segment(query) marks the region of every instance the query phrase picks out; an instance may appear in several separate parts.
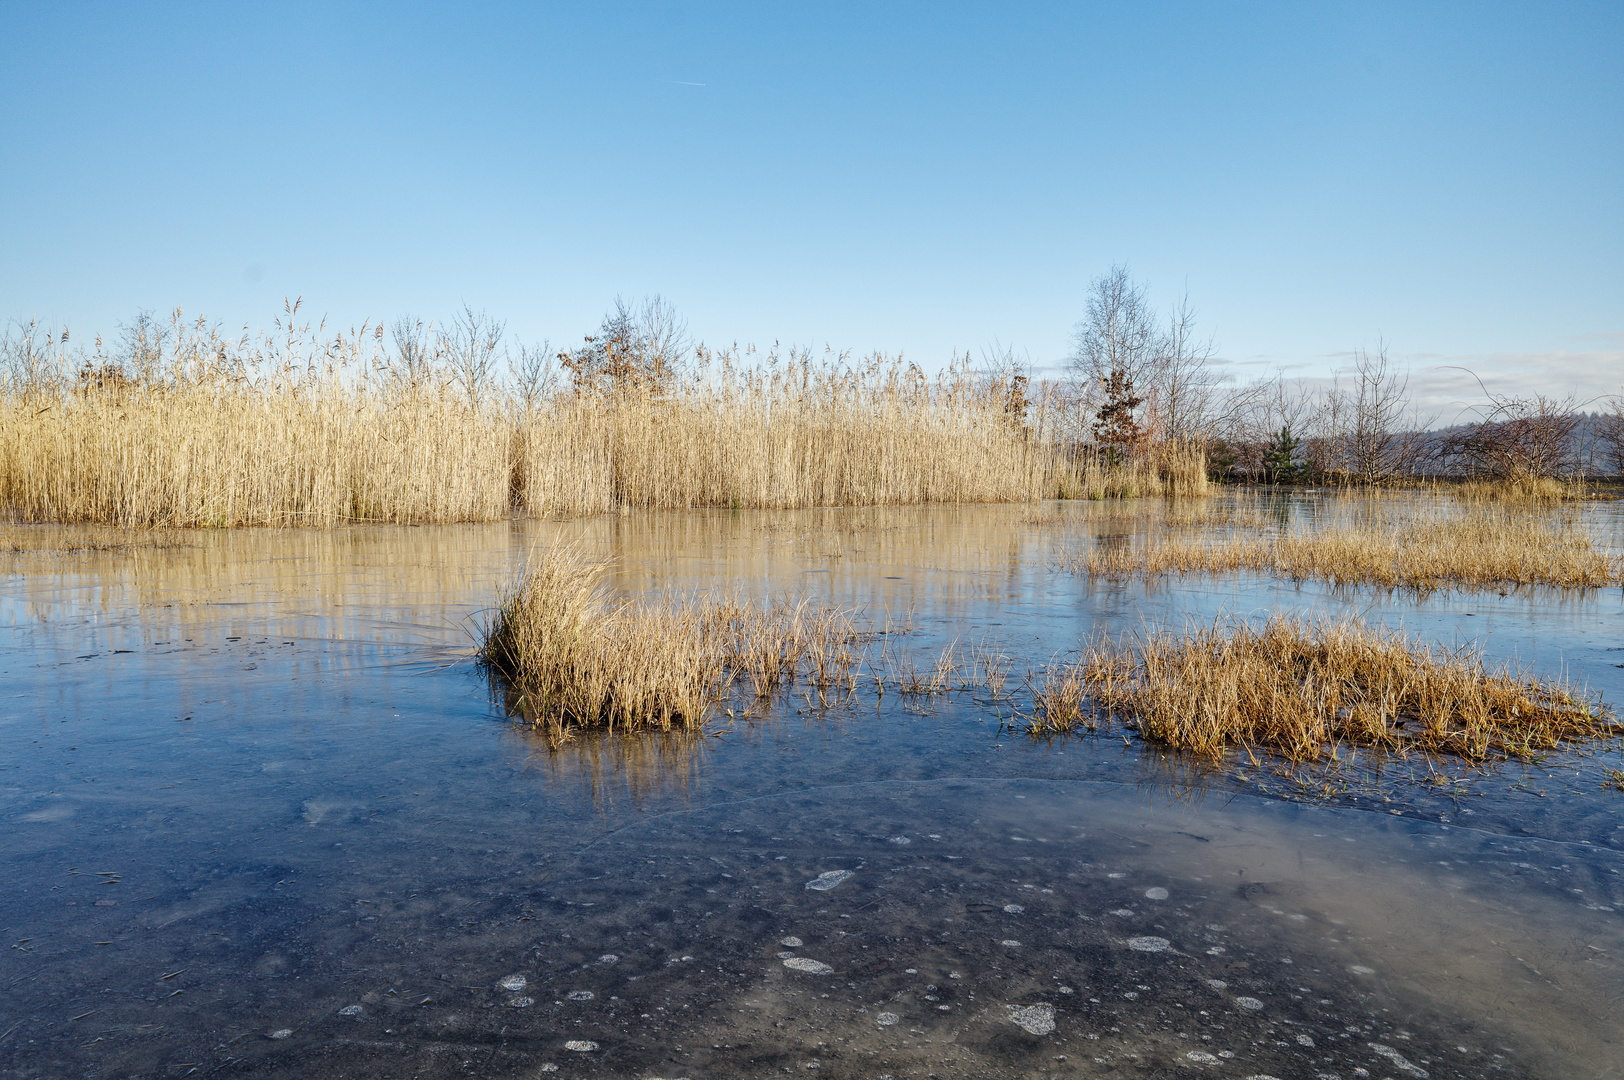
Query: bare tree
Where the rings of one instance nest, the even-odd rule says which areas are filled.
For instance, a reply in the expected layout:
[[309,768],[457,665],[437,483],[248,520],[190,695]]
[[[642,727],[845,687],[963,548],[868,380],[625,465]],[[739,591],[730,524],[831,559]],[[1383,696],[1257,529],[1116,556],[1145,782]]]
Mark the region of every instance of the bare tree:
[[1407,394],[1407,375],[1392,365],[1385,343],[1380,343],[1374,355],[1362,349],[1355,353],[1352,387],[1345,387],[1339,379],[1326,395],[1320,426],[1330,468],[1362,482],[1373,483],[1415,471],[1426,446],[1423,429],[1431,422],[1410,415]]
[[554,365],[556,355],[549,340],[545,340],[538,346],[518,345],[514,375],[521,402],[526,412],[534,412],[544,399],[556,389],[557,371]]
[[1213,432],[1218,391],[1211,364],[1215,346],[1211,339],[1199,340],[1196,335],[1194,314],[1186,295],[1169,315],[1167,332],[1160,339],[1160,346],[1153,368],[1153,387],[1162,419],[1164,434],[1170,440],[1205,441]]
[[433,359],[430,344],[433,333],[432,325],[426,327],[422,322],[408,315],[402,315],[395,320],[391,328],[391,335],[396,351],[395,362],[389,366],[392,374],[407,387],[414,387],[423,384],[432,375]]
[[605,316],[596,335],[587,335],[578,349],[559,353],[559,360],[569,372],[577,393],[607,393],[634,390],[664,394],[675,380],[690,347],[686,324],[669,304],[656,294],[636,307],[620,299]]
[[129,324],[119,324],[120,332],[113,363],[140,382],[152,382],[162,377],[169,357],[169,347],[174,336],[172,327],[167,325],[149,310],[142,309]]
[[450,329],[443,339],[443,347],[447,355],[452,375],[463,390],[471,407],[477,408],[494,381],[498,368],[498,349],[505,330],[505,323],[493,319],[484,311],[476,312],[466,303],[461,313],[454,319]]
[[1074,327],[1074,346],[1069,364],[1089,392],[1089,400],[1098,400],[1093,428],[1097,440],[1115,444],[1136,442],[1144,432],[1138,410],[1144,402],[1143,389],[1151,383],[1160,346],[1154,314],[1147,300],[1145,287],[1134,282],[1127,267],[1118,265],[1091,283],[1086,317]]

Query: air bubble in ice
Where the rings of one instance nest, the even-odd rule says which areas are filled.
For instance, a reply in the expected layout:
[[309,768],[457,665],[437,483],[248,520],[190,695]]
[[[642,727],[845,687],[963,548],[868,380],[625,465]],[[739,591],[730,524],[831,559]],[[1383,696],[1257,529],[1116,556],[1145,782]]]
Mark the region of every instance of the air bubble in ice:
[[585,990],[570,991],[566,996],[568,1000],[576,1002],[583,1002],[593,1000],[594,996],[593,992]]
[[875,1018],[876,1023],[880,1026],[892,1026],[898,1023],[900,1018],[897,1014],[889,1012],[881,1012]]
[[1006,947],[1021,947],[1021,941],[1011,939],[1003,939],[1000,944]]
[[799,948],[804,944],[801,938],[794,936],[788,936],[781,939],[780,944],[788,948]]
[[267,1037],[274,1040],[283,1040],[291,1037],[293,1033],[291,1029],[283,1029],[273,1030],[267,1033]]
[[1253,1011],[1262,1009],[1264,1007],[1263,1002],[1258,999],[1250,997],[1237,997],[1234,1002],[1241,1007]]
[[599,964],[613,964],[618,962],[619,957],[615,954],[603,954],[598,959]]
[[508,1001],[508,1005],[513,1008],[526,1008],[534,1005],[534,998],[527,996],[516,996]]
[[834,888],[853,876],[853,872],[848,870],[834,870],[821,873],[812,880],[806,883],[805,888],[816,891],[827,891]]
[[1003,907],[1003,912],[1010,914],[1021,914],[1024,910],[1024,906],[1017,904],[1008,904]]
[[363,1007],[359,1004],[352,1004],[339,1010],[339,1015],[349,1016],[360,1015],[364,1013]]
[[513,974],[502,979],[496,984],[499,989],[516,992],[524,989],[527,984],[527,980],[525,976],[521,974]]
[[1154,887],[1145,891],[1144,896],[1148,899],[1156,901],[1162,901],[1168,899],[1170,893],[1164,888],[1158,887]]
[[906,845],[911,843],[911,839],[906,836],[896,836],[890,838],[889,842],[896,845]]
[[791,957],[783,961],[784,966],[792,970],[809,974],[831,974],[835,970],[829,965],[809,958],[799,957]]
[[1376,972],[1370,967],[1359,965],[1350,965],[1349,971],[1358,975],[1372,975]]
[[1045,1004],[1036,1004],[1025,1006],[1008,1005],[1009,1019],[1028,1033],[1035,1035],[1045,1035],[1055,1031],[1055,1011],[1053,1007]]
[[1209,1053],[1198,1050],[1188,1051],[1186,1055],[1188,1060],[1201,1064],[1207,1064],[1214,1065],[1219,1064],[1219,1059],[1215,1056]]
[[1167,939],[1153,936],[1142,936],[1129,939],[1127,943],[1129,948],[1136,951],[1149,952],[1160,952],[1168,950],[1170,943]]
[[589,1052],[599,1050],[599,1044],[593,1041],[581,1040],[571,1040],[564,1043],[565,1050],[576,1052]]

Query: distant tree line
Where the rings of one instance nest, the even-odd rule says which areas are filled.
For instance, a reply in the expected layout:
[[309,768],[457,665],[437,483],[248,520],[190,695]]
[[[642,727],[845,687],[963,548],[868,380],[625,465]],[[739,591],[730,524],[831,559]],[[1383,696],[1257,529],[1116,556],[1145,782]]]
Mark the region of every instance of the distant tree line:
[[1517,480],[1624,474],[1624,393],[1603,400],[1594,414],[1586,414],[1576,396],[1495,394],[1486,388],[1470,422],[1443,430],[1412,406],[1407,373],[1391,360],[1387,347],[1355,351],[1351,366],[1326,386],[1283,376],[1241,383],[1226,377],[1210,338],[1199,338],[1187,296],[1168,313],[1158,314],[1126,267],[1118,266],[1091,282],[1083,319],[1076,325],[1069,364],[1070,434],[1075,443],[1111,462],[1131,458],[1167,443],[1196,444],[1204,450],[1214,479],[1274,483],[1310,481],[1376,484],[1432,475]]

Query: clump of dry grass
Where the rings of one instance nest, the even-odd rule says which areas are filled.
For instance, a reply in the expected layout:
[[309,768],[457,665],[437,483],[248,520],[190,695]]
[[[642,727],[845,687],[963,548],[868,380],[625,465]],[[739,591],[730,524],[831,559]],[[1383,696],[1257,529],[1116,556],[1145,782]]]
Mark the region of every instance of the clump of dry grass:
[[1448,492],[1467,502],[1498,504],[1545,504],[1586,498],[1588,493],[1582,483],[1550,477],[1520,475],[1510,478],[1495,480],[1474,480],[1447,487]]
[[1036,692],[1031,732],[1042,735],[1091,725],[1099,715],[1124,718],[1148,740],[1213,756],[1233,745],[1265,747],[1297,761],[1319,757],[1339,743],[1457,755],[1475,761],[1491,757],[1527,758],[1572,739],[1608,737],[1621,731],[1598,701],[1562,682],[1538,679],[1504,664],[1490,668],[1474,648],[1447,649],[1417,644],[1402,633],[1349,618],[1318,622],[1276,615],[1259,628],[1237,621],[1183,634],[1150,630],[1125,643],[1098,638],[1086,644],[1078,661],[1051,669]]
[[507,683],[515,714],[562,737],[575,727],[630,730],[698,727],[736,684],[763,699],[800,673],[820,692],[850,689],[859,657],[854,647],[855,633],[844,613],[803,603],[757,606],[732,598],[705,597],[649,604],[614,598],[602,580],[608,566],[590,561],[569,547],[554,546],[533,560],[516,586],[499,597],[495,617],[482,636],[479,659]]
[[1082,467],[1060,477],[1059,497],[1063,499],[1086,499],[1201,496],[1209,491],[1205,453],[1196,445],[1164,444],[1147,448],[1129,460],[1113,463],[1091,456]]
[[1536,585],[1581,589],[1610,586],[1624,580],[1624,559],[1598,548],[1588,533],[1574,521],[1556,521],[1490,509],[1480,509],[1456,515],[1403,520],[1383,525],[1340,523],[1311,532],[1259,538],[1230,535],[1164,540],[1140,549],[1124,548],[1068,556],[1062,561],[1071,569],[1095,576],[1147,578],[1173,574],[1249,571],[1275,573],[1298,581],[1316,579],[1339,585],[1361,584],[1426,591],[1449,587],[1496,588]]

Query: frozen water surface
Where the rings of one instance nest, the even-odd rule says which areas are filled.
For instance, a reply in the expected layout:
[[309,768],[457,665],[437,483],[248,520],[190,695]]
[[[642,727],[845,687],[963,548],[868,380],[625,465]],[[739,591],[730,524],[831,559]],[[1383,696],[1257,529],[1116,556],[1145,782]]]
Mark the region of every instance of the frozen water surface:
[[[1354,593],[1241,578],[1140,585],[1093,583],[1054,570],[1059,549],[1135,542],[1161,528],[1156,507],[1062,506],[1036,524],[1030,507],[635,515],[562,523],[177,534],[178,547],[70,554],[74,529],[0,528],[0,935],[0,1076],[438,1077],[806,1075],[831,1077],[1125,1075],[1532,1077],[1620,1075],[1624,934],[1624,798],[1598,782],[1619,757],[1564,754],[1428,786],[1381,782],[1306,800],[1244,759],[1218,770],[1108,736],[1036,742],[999,724],[1011,707],[980,690],[915,701],[863,692],[831,706],[800,686],[757,716],[716,723],[717,738],[578,739],[558,750],[510,724],[468,655],[467,628],[536,543],[563,535],[618,561],[614,579],[627,591],[733,585],[764,597],[811,588],[872,624],[912,625],[888,643],[930,662],[945,643],[987,640],[1037,665],[1089,632],[1238,611],[1359,609],[1438,641],[1482,639],[1490,655],[1570,674],[1624,700],[1620,595]],[[1619,546],[1617,510],[1590,507],[1586,527]],[[1301,498],[1264,509],[1298,517],[1323,509]]]

